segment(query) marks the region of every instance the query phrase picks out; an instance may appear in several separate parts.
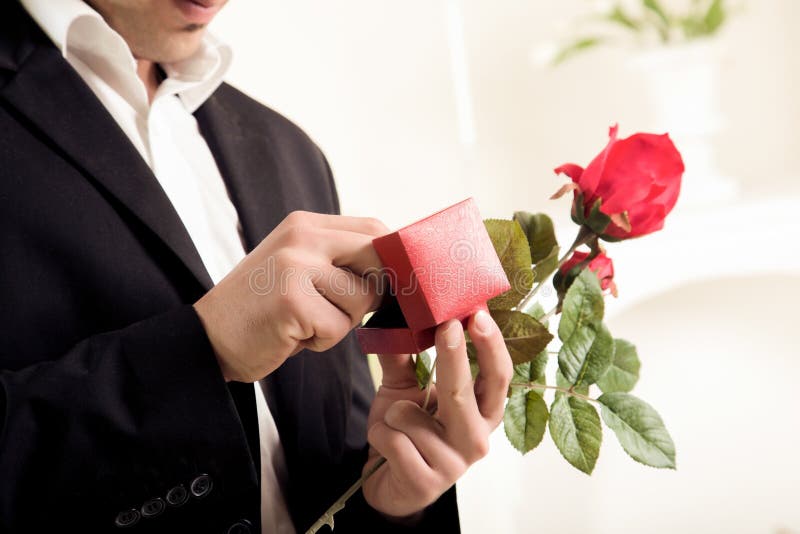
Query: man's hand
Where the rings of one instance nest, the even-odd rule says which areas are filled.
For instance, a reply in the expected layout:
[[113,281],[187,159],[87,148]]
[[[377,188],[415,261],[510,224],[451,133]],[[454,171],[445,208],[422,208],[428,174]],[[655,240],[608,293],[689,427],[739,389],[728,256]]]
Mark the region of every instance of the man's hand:
[[375,219],[293,212],[221,281],[194,305],[216,354],[225,379],[246,382],[259,381],[278,367],[289,357],[304,349],[322,351],[333,347],[353,328],[359,324],[366,313],[376,309],[380,301],[378,292],[380,261],[371,243],[375,237],[388,233],[388,229]]
[[383,371],[383,380],[369,415],[368,441],[372,446],[365,471],[374,463],[379,454],[387,459],[386,463],[363,483],[363,493],[368,503],[377,510],[390,516],[405,517],[420,511],[437,499],[475,462],[488,453],[488,436],[502,420],[505,400],[513,369],[501,332],[488,313],[479,311],[469,322],[468,333],[476,348],[480,371],[473,385],[462,326],[459,321],[452,320],[440,326],[436,332],[437,382],[428,408],[436,406],[434,415],[420,408],[426,393],[418,389],[410,355],[382,355],[380,360]]

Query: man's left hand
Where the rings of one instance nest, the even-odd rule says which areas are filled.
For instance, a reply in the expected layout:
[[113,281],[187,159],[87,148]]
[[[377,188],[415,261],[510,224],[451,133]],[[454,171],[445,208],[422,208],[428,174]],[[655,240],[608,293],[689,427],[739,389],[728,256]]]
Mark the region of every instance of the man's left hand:
[[476,349],[480,372],[473,384],[463,331],[460,321],[452,320],[439,326],[436,333],[437,378],[427,411],[421,408],[426,393],[418,388],[411,355],[379,355],[384,379],[370,411],[368,438],[371,448],[365,471],[371,467],[381,454],[388,461],[363,483],[363,492],[366,500],[375,509],[387,515],[400,518],[413,515],[435,501],[460,478],[467,468],[488,453],[488,437],[503,418],[505,400],[513,371],[511,360],[500,331],[488,313],[480,311],[471,318],[468,325],[469,336]]

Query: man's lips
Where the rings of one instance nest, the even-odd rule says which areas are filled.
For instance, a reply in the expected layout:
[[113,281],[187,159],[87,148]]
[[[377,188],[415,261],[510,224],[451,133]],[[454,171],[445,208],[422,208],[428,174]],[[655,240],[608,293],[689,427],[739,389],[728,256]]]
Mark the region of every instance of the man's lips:
[[225,2],[218,0],[173,0],[182,13],[185,19],[191,24],[205,25],[209,23],[220,9]]

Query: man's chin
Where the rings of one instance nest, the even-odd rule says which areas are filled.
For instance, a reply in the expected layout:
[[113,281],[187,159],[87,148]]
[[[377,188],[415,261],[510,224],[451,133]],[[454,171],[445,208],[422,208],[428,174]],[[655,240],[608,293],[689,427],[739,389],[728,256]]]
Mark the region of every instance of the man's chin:
[[181,32],[181,34],[173,36],[162,46],[145,51],[141,54],[133,54],[138,59],[143,59],[163,64],[176,63],[187,59],[195,55],[202,45],[202,40],[205,30],[205,26],[191,32]]

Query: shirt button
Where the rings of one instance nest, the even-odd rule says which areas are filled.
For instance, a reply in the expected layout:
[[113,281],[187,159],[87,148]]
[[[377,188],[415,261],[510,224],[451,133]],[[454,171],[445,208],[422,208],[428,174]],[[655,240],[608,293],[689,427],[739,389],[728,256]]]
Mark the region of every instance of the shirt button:
[[237,521],[230,526],[226,532],[228,534],[251,534],[252,530],[252,523],[246,519],[242,519]]
[[115,520],[115,525],[120,528],[132,527],[139,521],[140,517],[139,512],[135,509],[131,509],[122,511],[118,514]]
[[213,487],[213,483],[211,477],[206,474],[201,474],[192,481],[190,485],[190,490],[193,496],[197,498],[202,498],[208,495],[211,491]]
[[142,505],[141,510],[141,516],[145,518],[151,518],[155,517],[159,515],[164,511],[165,507],[164,501],[160,498],[156,497],[147,501]]
[[176,507],[181,506],[187,502],[189,495],[187,490],[183,485],[179,485],[169,490],[166,495],[166,502],[171,506]]

